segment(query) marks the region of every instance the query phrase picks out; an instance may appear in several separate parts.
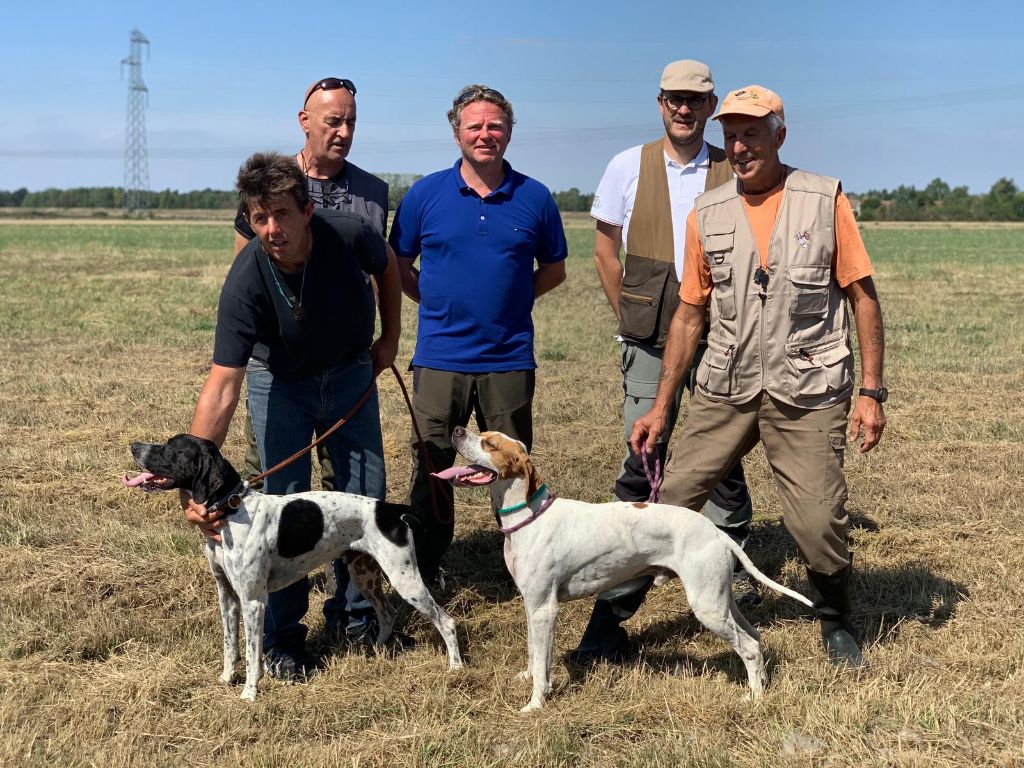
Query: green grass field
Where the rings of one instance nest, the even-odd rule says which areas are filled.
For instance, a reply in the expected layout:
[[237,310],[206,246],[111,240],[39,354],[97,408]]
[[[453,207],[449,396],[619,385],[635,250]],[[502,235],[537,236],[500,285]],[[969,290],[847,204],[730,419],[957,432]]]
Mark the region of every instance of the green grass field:
[[[221,647],[217,601],[197,532],[185,525],[172,495],[146,496],[120,488],[119,476],[131,468],[127,447],[133,439],[160,440],[186,428],[209,362],[218,292],[230,261],[230,214],[218,222],[0,221],[0,764],[43,766],[233,765],[484,766],[1007,766],[1024,764],[1024,506],[1022,502],[1024,326],[1024,227],[866,227],[887,326],[888,429],[876,452],[847,455],[858,624],[868,638],[869,669],[861,675],[834,671],[823,660],[816,624],[798,604],[773,594],[745,613],[763,634],[771,684],[761,704],[748,705],[740,659],[692,619],[678,583],[659,588],[627,628],[642,652],[635,662],[577,670],[561,664],[590,614],[587,601],[563,606],[556,638],[555,693],[542,714],[521,718],[529,684],[514,679],[527,658],[523,606],[501,562],[500,542],[482,490],[457,493],[457,532],[439,597],[456,619],[468,669],[450,674],[433,628],[416,617],[405,626],[419,644],[397,655],[330,646],[322,636],[322,577],[310,613],[313,646],[324,656],[325,671],[307,685],[287,686],[265,678],[254,706],[218,682]],[[622,453],[620,379],[614,321],[591,264],[592,226],[585,217],[571,217],[568,282],[537,304],[536,463],[557,494],[596,502],[608,499]],[[745,460],[757,511],[751,556],[771,577],[808,592],[794,546],[783,529],[772,480],[759,449]],[[389,497],[401,501],[407,488],[409,423],[394,380],[382,380]],[[411,356],[415,311],[407,303],[400,366]],[[237,418],[224,451],[238,465],[244,450]]]

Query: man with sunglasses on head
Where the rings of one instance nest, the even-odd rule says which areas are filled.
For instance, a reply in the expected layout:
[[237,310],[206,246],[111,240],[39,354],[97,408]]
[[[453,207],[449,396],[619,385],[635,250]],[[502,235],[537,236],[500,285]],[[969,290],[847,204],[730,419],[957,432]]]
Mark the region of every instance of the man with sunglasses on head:
[[[389,206],[388,183],[348,161],[356,125],[356,85],[348,78],[327,77],[309,85],[297,120],[307,140],[294,158],[305,176],[310,199],[316,208],[356,213],[365,219],[379,235],[385,236]],[[337,593],[324,604],[326,632],[331,637],[343,635],[354,641],[368,640],[376,635],[374,609],[349,582],[348,572],[343,560],[333,563]],[[392,365],[397,354],[400,325],[400,292],[396,291],[398,278],[393,256],[389,255],[389,270],[373,279],[390,286],[390,290],[378,291],[382,323],[382,335],[374,341],[370,351],[375,375]],[[251,478],[263,471],[250,418],[245,427],[248,446],[243,475]],[[235,219],[235,256],[257,235],[241,204]],[[377,482],[359,482],[354,478],[336,489],[379,498],[385,496],[384,479]],[[335,490],[335,474],[326,446],[316,448],[323,489]]]
[[[414,373],[414,409],[434,472],[453,466],[455,455],[450,436],[454,426],[465,426],[474,412],[480,429],[501,431],[532,447],[532,402],[535,385],[532,310],[535,299],[564,282],[567,247],[560,215],[548,188],[513,169],[504,158],[514,123],[512,106],[501,93],[481,84],[462,88],[447,115],[461,154],[453,167],[428,175],[414,184],[398,208],[389,238],[397,255],[404,293],[419,304],[418,335],[412,365]],[[454,532],[453,492],[450,484],[431,479],[412,436],[414,464],[409,500],[424,535],[416,535],[417,559],[425,581],[433,580]]]
[[[642,457],[628,446],[634,421],[649,411],[655,400],[669,324],[676,308],[683,263],[686,219],[697,196],[734,178],[723,149],[709,145],[703,138],[706,124],[717,104],[712,75],[707,65],[690,59],[670,63],[663,69],[657,101],[665,132],[659,139],[623,151],[611,160],[597,189],[590,213],[596,221],[594,260],[602,287],[618,320],[622,359],[626,456],[615,486],[615,497],[624,501],[647,501],[652,491]],[[654,580],[650,578],[636,579],[599,596],[582,640],[572,656],[578,662],[620,655],[626,646],[626,634],[620,624],[635,613]],[[746,540],[752,509],[741,463],[737,463],[712,493],[703,511],[720,527],[740,542]],[[651,448],[648,470],[665,464],[667,441],[677,418],[683,387],[676,391],[663,438]],[[695,372],[707,343],[703,339],[686,383],[692,395]],[[619,255],[625,246],[625,266]]]

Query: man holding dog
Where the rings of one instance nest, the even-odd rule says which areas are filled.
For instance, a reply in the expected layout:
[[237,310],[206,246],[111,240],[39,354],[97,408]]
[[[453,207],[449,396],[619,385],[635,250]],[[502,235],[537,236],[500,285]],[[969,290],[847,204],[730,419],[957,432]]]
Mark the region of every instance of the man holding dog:
[[[349,160],[357,119],[355,83],[346,78],[328,77],[311,84],[306,91],[298,121],[306,142],[294,158],[305,174],[310,197],[315,208],[347,211],[359,214],[383,237],[386,230],[389,203],[387,183],[357,166]],[[329,635],[344,635],[351,639],[370,637],[374,630],[374,609],[349,582],[349,574],[343,560],[337,560],[333,565],[337,593],[326,600],[323,607],[326,629]],[[393,304],[387,302],[396,292],[393,288],[380,292],[381,312],[389,317],[384,326],[389,331],[375,340],[370,349],[376,375],[393,364],[397,354],[400,319],[400,301]],[[248,444],[243,475],[252,478],[263,470],[250,418],[246,418],[245,429]],[[244,205],[240,205],[235,220],[235,256],[257,235],[248,220]],[[316,450],[324,490],[334,490],[334,471],[326,447],[322,443]],[[384,491],[383,483],[379,489],[357,485],[339,489],[374,496]],[[379,279],[398,285],[397,269],[393,263]]]
[[[682,60],[670,63],[663,69],[657,101],[665,132],[657,140],[623,151],[611,160],[597,189],[590,214],[596,221],[594,260],[604,292],[618,320],[621,342],[626,456],[614,489],[616,498],[626,501],[647,501],[652,491],[641,455],[628,447],[634,421],[651,409],[657,388],[664,345],[678,299],[679,280],[682,276],[686,218],[697,196],[734,177],[724,151],[704,141],[705,127],[718,102],[710,69],[700,61]],[[598,599],[590,625],[574,655],[577,660],[618,654],[625,644],[625,631],[616,625],[634,614],[653,579],[632,583],[628,594],[605,593]],[[737,462],[712,492],[703,512],[741,544],[747,537],[752,510],[741,462]],[[650,448],[659,463],[664,464],[666,446],[677,417],[682,395],[681,385],[669,407],[665,432]],[[693,377],[706,347],[706,334],[701,337],[688,380],[683,382],[693,392]],[[624,268],[619,255],[624,244],[626,256]]]
[[[501,431],[531,446],[532,440],[532,402],[535,384],[532,311],[534,300],[565,280],[566,242],[560,216],[548,188],[514,170],[504,158],[514,123],[512,106],[501,93],[482,84],[462,88],[447,116],[461,155],[453,167],[427,176],[415,183],[399,205],[389,238],[396,253],[404,292],[419,304],[418,335],[412,365],[414,376],[414,410],[434,472],[451,467],[456,455],[450,439],[453,427],[466,425],[474,411],[480,428]],[[418,562],[425,581],[433,580],[454,532],[454,511],[451,485],[430,478],[414,436],[410,505],[422,531],[415,530]]]
[[[243,380],[247,381],[248,403],[262,466],[270,467],[295,454],[349,411],[366,391],[370,398],[325,442],[335,470],[335,488],[383,499],[385,483],[382,439],[371,349],[374,331],[374,298],[367,274],[381,276],[389,267],[389,250],[376,228],[357,213],[314,209],[305,175],[292,158],[270,152],[250,156],[240,169],[237,185],[246,218],[257,235],[237,255],[221,290],[211,371],[199,395],[189,432],[222,445],[238,401]],[[300,623],[309,605],[307,578],[270,595],[264,633],[267,668],[274,677],[291,678],[311,673],[316,665],[305,649],[306,627]],[[264,479],[266,494],[293,493],[310,489],[311,460],[308,453]],[[384,308],[399,306],[399,283],[380,280],[381,333],[397,339],[396,321]],[[220,513],[210,514],[182,494],[187,519],[212,530]]]
[[[686,253],[679,306],[672,318],[655,402],[649,413],[637,419],[630,439],[634,450],[657,441],[667,428],[675,394],[696,352],[706,311],[710,309],[708,349],[697,373],[696,390],[687,418],[671,449],[661,496],[665,502],[698,510],[729,467],[761,441],[779,487],[785,523],[806,562],[808,579],[821,597],[816,603],[824,646],[832,664],[859,667],[865,663],[851,619],[849,588],[852,560],[847,541],[846,484],[843,470],[851,397],[854,402],[848,433],[864,453],[878,444],[886,423],[882,405],[888,395],[883,383],[884,330],[870,263],[849,204],[837,180],[787,167],[778,156],[786,136],[784,105],[776,93],[754,84],[728,94],[714,119],[722,122],[726,153],[738,179],[699,196],[687,220]],[[862,387],[856,392],[847,300],[851,306],[860,348]]]

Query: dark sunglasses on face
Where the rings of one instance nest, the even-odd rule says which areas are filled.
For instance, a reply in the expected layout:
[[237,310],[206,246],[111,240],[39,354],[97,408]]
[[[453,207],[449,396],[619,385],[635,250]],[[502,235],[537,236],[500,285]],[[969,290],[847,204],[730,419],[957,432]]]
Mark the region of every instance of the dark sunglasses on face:
[[345,87],[354,97],[356,94],[356,87],[352,81],[346,78],[327,77],[319,81],[308,89],[304,102],[304,107],[312,95],[318,90],[330,91]]
[[675,93],[662,91],[661,96],[662,102],[673,112],[677,111],[685,104],[689,110],[698,110],[704,106],[708,98],[708,94]]
[[456,106],[465,104],[470,101],[476,100],[482,97],[494,99],[502,102],[507,101],[503,95],[496,90],[489,88],[474,88],[463,93],[458,96],[455,101]]

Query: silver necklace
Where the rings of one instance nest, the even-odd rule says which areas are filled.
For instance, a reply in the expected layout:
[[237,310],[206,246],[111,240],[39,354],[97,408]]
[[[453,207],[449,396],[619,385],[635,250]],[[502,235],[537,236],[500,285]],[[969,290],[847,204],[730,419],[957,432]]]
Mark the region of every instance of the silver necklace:
[[260,251],[266,260],[277,289],[288,305],[295,320],[300,322],[304,317],[304,311],[302,305],[305,279],[312,253],[312,249],[309,253],[303,266],[302,278],[300,284],[300,290],[297,298],[285,282],[278,278],[278,270],[260,243]]

